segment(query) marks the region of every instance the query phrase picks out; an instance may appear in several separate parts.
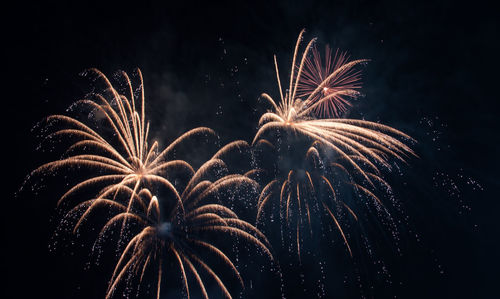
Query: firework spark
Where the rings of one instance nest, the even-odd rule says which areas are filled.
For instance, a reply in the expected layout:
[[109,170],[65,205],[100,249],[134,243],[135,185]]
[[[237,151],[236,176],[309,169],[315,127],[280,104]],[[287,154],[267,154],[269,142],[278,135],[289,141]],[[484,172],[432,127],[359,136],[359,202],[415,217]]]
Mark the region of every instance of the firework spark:
[[[305,156],[299,156],[299,160],[290,159],[278,173],[278,177],[267,184],[262,190],[258,203],[257,222],[273,194],[279,198],[280,214],[286,223],[290,223],[290,210],[294,205],[298,219],[296,225],[297,250],[300,258],[300,228],[305,222],[310,226],[312,203],[308,200],[322,198],[316,195],[319,184],[324,185],[330,194],[326,197],[331,201],[313,204],[320,209],[333,221],[343,239],[350,254],[352,252],[345,234],[336,216],[337,209],[331,209],[332,204],[339,205],[357,221],[358,217],[351,207],[337,197],[332,177],[336,176],[340,171],[345,172],[346,182],[361,194],[372,198],[378,206],[382,203],[373,190],[380,183],[388,185],[381,177],[381,166],[391,170],[390,157],[404,162],[416,153],[400,139],[414,141],[410,136],[389,126],[364,120],[333,118],[322,119],[316,118],[314,113],[319,111],[321,116],[338,115],[340,105],[347,103],[343,97],[358,96],[359,80],[359,72],[352,70],[354,66],[368,61],[364,59],[347,62],[346,54],[340,54],[332,63],[327,49],[326,66],[321,66],[318,51],[313,51],[312,59],[308,58],[315,38],[308,43],[298,64],[297,57],[304,30],[300,34],[296,44],[292,64],[289,89],[283,92],[276,57],[274,61],[280,94],[280,100],[277,104],[267,93],[261,96],[273,106],[272,110],[265,113],[260,117],[259,128],[253,140],[254,145],[269,145],[273,148],[280,148],[272,140],[282,141],[282,132],[291,139],[307,141],[308,145]],[[283,155],[296,156],[300,150],[296,144],[287,143],[288,150]],[[298,95],[308,97],[303,100]]]

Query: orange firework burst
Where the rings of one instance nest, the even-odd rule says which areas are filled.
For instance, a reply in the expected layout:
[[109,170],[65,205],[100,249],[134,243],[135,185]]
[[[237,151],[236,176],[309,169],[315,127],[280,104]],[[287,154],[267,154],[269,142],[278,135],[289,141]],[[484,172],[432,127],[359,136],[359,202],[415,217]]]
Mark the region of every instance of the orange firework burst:
[[[347,183],[361,194],[372,198],[378,206],[382,203],[373,191],[379,183],[388,185],[381,177],[380,167],[391,168],[390,159],[395,158],[404,162],[410,156],[417,156],[401,139],[414,141],[410,136],[389,126],[369,121],[337,118],[319,119],[312,115],[316,108],[324,106],[320,111],[338,111],[338,107],[334,108],[345,96],[355,96],[359,94],[355,89],[359,88],[359,73],[352,70],[353,66],[368,61],[363,59],[348,62],[343,54],[331,65],[328,58],[324,68],[319,63],[319,54],[312,60],[308,60],[309,52],[315,39],[311,40],[306,47],[299,64],[297,60],[298,51],[304,30],[297,41],[293,58],[289,89],[283,93],[275,55],[275,66],[281,100],[277,103],[267,94],[261,95],[273,106],[272,110],[265,113],[260,118],[258,130],[252,144],[266,144],[277,149],[286,135],[288,139],[301,143],[305,141],[307,145],[305,157],[297,154],[302,149],[294,143],[286,143],[288,149],[278,149],[279,155],[285,155],[277,160],[287,160],[278,172],[278,177],[270,182],[263,188],[258,205],[258,219],[274,193],[279,198],[280,206],[285,212],[281,213],[289,224],[290,209],[295,201],[296,215],[308,220],[296,223],[297,249],[300,255],[300,223],[310,222],[311,214],[306,197],[323,198],[316,195],[318,183],[324,185],[334,203],[340,206],[356,219],[356,215],[349,205],[339,200],[336,195],[335,186],[330,177],[338,174],[339,169],[346,173]],[[351,255],[352,253],[348,241],[336,216],[338,209],[333,209],[324,201],[315,205],[322,208],[338,229]],[[309,162],[312,157],[320,162],[323,166]],[[303,100],[298,97],[298,90],[302,91],[301,96],[308,96]],[[301,79],[306,73],[306,80]],[[332,167],[338,170],[332,171]]]
[[[145,183],[159,184],[175,191],[173,184],[161,174],[175,167],[187,168],[193,171],[192,167],[183,160],[166,160],[167,156],[177,145],[191,136],[198,134],[214,134],[213,130],[204,127],[196,128],[183,134],[162,151],[158,151],[159,144],[156,140],[151,146],[148,141],[149,129],[149,122],[145,122],[145,101],[143,79],[140,70],[137,71],[140,81],[139,97],[135,95],[130,78],[124,71],[120,73],[126,83],[128,96],[119,93],[104,74],[98,70],[92,68],[91,72],[95,73],[107,85],[104,94],[94,93],[93,98],[78,101],[73,105],[82,105],[91,109],[94,123],[88,124],[75,118],[63,115],[52,115],[47,118],[47,122],[51,125],[55,123],[62,124],[63,128],[48,135],[46,139],[55,139],[60,140],[64,137],[73,138],[74,142],[68,147],[64,158],[43,165],[32,172],[31,176],[37,174],[52,173],[60,169],[72,168],[92,170],[94,175],[79,182],[70,188],[58,201],[58,205],[75,193],[93,187],[99,187],[98,198],[112,197],[123,189],[132,189],[128,206],[129,210],[133,202],[137,191],[143,188]],[[175,192],[177,201],[181,204],[180,195]],[[135,106],[139,103],[139,109]]]
[[96,243],[104,241],[106,235],[113,231],[114,227],[126,220],[136,232],[130,239],[117,262],[108,287],[106,298],[112,298],[121,282],[129,277],[138,277],[140,286],[146,271],[155,271],[157,279],[156,297],[160,299],[160,290],[163,266],[166,259],[171,258],[178,265],[187,297],[190,297],[188,278],[189,272],[196,281],[205,299],[209,297],[199,271],[203,271],[213,279],[227,298],[232,297],[222,280],[211,265],[204,261],[203,257],[211,254],[219,259],[219,266],[226,266],[244,287],[243,280],[232,259],[212,242],[211,236],[225,235],[244,239],[247,243],[252,244],[272,260],[273,259],[267,239],[257,228],[242,220],[230,209],[223,205],[206,201],[229,187],[248,185],[256,189],[256,182],[243,175],[231,174],[210,182],[204,175],[215,168],[225,168],[224,162],[216,157],[229,148],[225,147],[211,159],[194,172],[181,193],[181,200],[168,212],[162,210],[164,203],[147,189],[135,190],[130,188],[121,190],[125,198],[132,196],[136,199],[131,209],[126,202],[120,203],[121,196],[110,199],[102,197],[81,203],[69,212],[67,218],[78,216],[75,231],[95,208],[104,206],[115,210],[116,214],[108,220],[99,233]]

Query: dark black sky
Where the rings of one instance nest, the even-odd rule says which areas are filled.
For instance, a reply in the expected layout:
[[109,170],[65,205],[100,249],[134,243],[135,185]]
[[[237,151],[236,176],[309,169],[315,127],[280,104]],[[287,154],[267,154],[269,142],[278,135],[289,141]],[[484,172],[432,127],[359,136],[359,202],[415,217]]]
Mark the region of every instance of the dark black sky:
[[[461,4],[439,1],[407,3],[400,1],[305,1],[293,3],[269,1],[257,4],[171,2],[151,3],[64,3],[24,2],[5,10],[5,14],[15,17],[3,23],[4,66],[4,130],[5,166],[3,225],[3,245],[8,248],[4,282],[14,298],[50,297],[55,298],[87,298],[99,295],[108,276],[96,270],[82,271],[85,259],[67,252],[49,253],[48,247],[54,227],[55,199],[14,194],[29,171],[44,162],[44,156],[35,150],[37,142],[30,129],[46,115],[63,112],[71,103],[89,91],[89,80],[78,75],[85,69],[95,67],[110,75],[119,70],[131,72],[138,66],[144,74],[149,113],[154,130],[152,136],[168,140],[190,128],[202,125],[214,128],[225,141],[251,138],[264,107],[257,100],[261,92],[277,94],[272,59],[276,53],[282,70],[287,70],[296,38],[302,28],[307,28],[306,39],[318,36],[320,44],[327,43],[348,51],[353,58],[368,58],[372,60],[365,69],[363,98],[356,102],[351,116],[385,123],[408,132],[419,140],[417,148],[420,156],[404,181],[410,185],[405,194],[413,224],[421,239],[419,244],[409,232],[405,255],[393,262],[395,282],[403,282],[392,291],[375,290],[369,295],[378,298],[393,294],[403,298],[421,297],[496,298],[499,266],[498,183],[498,61],[498,24],[495,9],[477,1]],[[458,186],[459,195],[449,194],[450,179]],[[351,290],[342,290],[334,294],[343,297],[359,294]],[[480,183],[483,191],[474,190],[470,178]],[[441,189],[431,188],[436,181]]]

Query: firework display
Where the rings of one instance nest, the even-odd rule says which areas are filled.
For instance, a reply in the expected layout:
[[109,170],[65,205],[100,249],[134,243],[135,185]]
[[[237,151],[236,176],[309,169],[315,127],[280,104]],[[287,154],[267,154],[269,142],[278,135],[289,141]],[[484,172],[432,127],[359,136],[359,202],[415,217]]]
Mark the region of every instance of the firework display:
[[[86,178],[70,188],[58,201],[59,205],[83,189],[98,190],[91,199],[83,200],[67,212],[64,220],[72,219],[76,221],[71,231],[77,232],[93,212],[102,209],[108,209],[114,213],[102,228],[94,246],[103,243],[110,231],[116,228],[120,231],[119,243],[128,240],[112,275],[105,298],[111,298],[120,283],[132,273],[139,276],[139,286],[147,269],[157,272],[156,298],[160,298],[163,261],[170,254],[178,264],[187,297],[190,296],[188,281],[189,272],[194,276],[204,297],[209,297],[199,273],[200,268],[213,278],[225,296],[231,298],[231,294],[213,268],[205,262],[199,253],[212,253],[233,272],[243,287],[243,279],[230,258],[205,236],[226,234],[230,237],[242,239],[254,245],[272,260],[269,243],[264,235],[248,222],[240,219],[232,210],[217,202],[208,200],[223,189],[247,184],[256,188],[256,182],[243,175],[228,174],[224,161],[219,159],[233,150],[248,144],[243,141],[232,142],[223,147],[195,171],[188,162],[181,160],[167,160],[168,155],[177,145],[196,134],[215,134],[210,128],[197,128],[185,133],[160,152],[156,141],[150,147],[148,142],[149,124],[145,122],[145,101],[142,76],[139,70],[140,86],[140,111],[136,110],[135,96],[130,79],[126,73],[120,73],[127,83],[130,99],[118,92],[100,71],[92,69],[106,84],[108,93],[113,97],[111,102],[103,94],[94,94],[98,101],[84,100],[77,102],[91,107],[94,119],[99,115],[104,121],[104,125],[95,129],[81,121],[64,115],[54,115],[47,118],[48,123],[60,122],[65,127],[47,135],[52,138],[70,135],[78,139],[66,151],[67,157],[45,164],[33,171],[31,176],[50,174],[64,168],[90,169],[93,176]],[[179,187],[168,175],[173,172],[183,172],[189,179],[179,192]],[[153,192],[161,190],[167,196],[158,198]],[[206,176],[211,173],[218,174],[212,182]],[[138,232],[131,236],[125,232],[133,228]],[[104,128],[113,130],[110,135]],[[104,132],[99,134],[98,128]]]
[[[139,290],[146,278],[154,281],[153,295],[158,299],[168,265],[176,265],[185,296],[190,298],[193,288],[189,281],[194,280],[203,297],[208,298],[210,292],[205,277],[209,278],[226,298],[233,296],[218,269],[223,268],[245,288],[245,279],[230,251],[218,245],[221,239],[251,247],[274,264],[273,242],[264,230],[277,230],[270,223],[274,214],[278,215],[281,234],[286,231],[300,260],[305,240],[319,236],[317,219],[322,219],[335,228],[350,256],[354,254],[341,219],[348,218],[355,222],[362,221],[359,211],[363,204],[388,213],[379,190],[391,188],[384,178],[384,171],[390,171],[395,162],[406,162],[416,155],[408,143],[416,142],[410,136],[392,127],[371,121],[341,118],[351,105],[351,100],[360,95],[361,80],[359,67],[369,61],[365,59],[349,60],[347,54],[326,47],[323,61],[313,38],[306,46],[300,57],[299,49],[305,32],[301,31],[294,49],[288,88],[283,89],[276,56],[274,62],[279,92],[279,102],[264,92],[262,96],[272,107],[260,117],[257,131],[251,143],[239,140],[226,144],[198,167],[186,160],[174,158],[180,146],[195,136],[217,136],[211,128],[199,127],[188,131],[161,149],[162,142],[149,140],[150,125],[146,118],[146,105],[142,73],[138,70],[139,88],[134,89],[131,78],[123,71],[118,75],[125,84],[124,92],[119,91],[103,73],[96,69],[90,70],[105,86],[103,93],[92,93],[89,99],[80,100],[73,105],[80,114],[88,113],[87,120],[63,115],[51,115],[45,121],[49,132],[45,139],[61,143],[65,151],[62,158],[42,165],[30,174],[30,178],[67,171],[76,171],[76,183],[70,183],[56,203],[58,207],[70,206],[63,219],[72,223],[70,230],[75,234],[84,226],[97,226],[99,232],[93,248],[99,248],[110,239],[109,235],[119,231],[117,245],[119,257],[110,278],[105,297],[112,298],[132,284]],[[242,148],[249,149],[252,154],[252,169],[233,171],[226,165],[226,158]],[[255,191],[252,203],[240,214],[229,202],[226,192],[231,192],[236,199],[250,195],[246,187]],[[103,225],[95,225],[90,219],[102,209],[109,213]],[[251,214],[253,219],[243,219],[241,214]]]

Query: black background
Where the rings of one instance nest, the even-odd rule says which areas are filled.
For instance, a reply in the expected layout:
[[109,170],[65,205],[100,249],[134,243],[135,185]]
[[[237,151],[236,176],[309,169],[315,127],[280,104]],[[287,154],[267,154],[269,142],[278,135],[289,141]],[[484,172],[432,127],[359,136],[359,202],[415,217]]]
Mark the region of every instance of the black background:
[[[418,232],[420,240],[415,242],[414,233],[409,233],[404,256],[395,261],[393,279],[397,286],[391,291],[373,290],[367,297],[384,298],[391,294],[401,297],[497,298],[499,235],[497,216],[500,205],[498,199],[498,61],[498,15],[493,8],[477,1],[463,4],[441,1],[408,3],[400,1],[323,1],[244,3],[203,3],[164,1],[160,3],[20,3],[14,7],[4,9],[3,30],[3,47],[9,51],[4,55],[3,116],[4,179],[2,184],[6,190],[2,199],[2,245],[8,249],[3,256],[7,298],[90,298],[102,295],[109,275],[98,270],[83,271],[86,257],[66,252],[49,252],[50,238],[57,223],[53,222],[56,195],[41,198],[25,193],[15,196],[25,177],[31,170],[46,161],[35,148],[38,142],[30,129],[46,115],[63,112],[73,101],[82,97],[89,91],[89,80],[78,75],[86,68],[95,67],[110,75],[119,70],[131,72],[138,66],[144,74],[149,116],[153,125],[153,137],[170,140],[187,129],[202,125],[214,128],[225,141],[236,139],[249,140],[255,134],[258,116],[265,110],[257,98],[262,91],[277,95],[272,55],[277,54],[282,71],[286,73],[297,35],[305,27],[307,39],[317,36],[320,44],[327,43],[348,51],[353,58],[368,58],[372,60],[365,69],[363,94],[367,95],[355,103],[352,116],[385,123],[407,132],[419,140],[417,148],[421,159],[413,161],[415,170],[404,181],[408,184],[406,201],[414,231]],[[460,189],[459,196],[449,193],[449,183],[441,183],[435,173],[445,173]],[[330,297],[358,297],[360,292],[342,289]],[[423,191],[438,180],[438,187],[429,192]],[[475,188],[470,179],[478,182],[483,188]],[[285,285],[292,294],[296,285]]]

